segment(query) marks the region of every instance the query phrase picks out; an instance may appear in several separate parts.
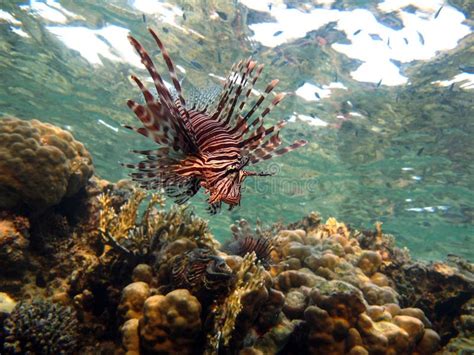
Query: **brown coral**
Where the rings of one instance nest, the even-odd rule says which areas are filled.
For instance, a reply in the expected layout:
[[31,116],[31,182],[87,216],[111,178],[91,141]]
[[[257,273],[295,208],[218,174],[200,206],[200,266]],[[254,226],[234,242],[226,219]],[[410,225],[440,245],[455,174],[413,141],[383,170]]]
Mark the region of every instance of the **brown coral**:
[[192,354],[196,349],[194,348],[198,340],[201,329],[201,306],[198,300],[186,290],[182,289],[178,289],[171,292],[165,296],[161,295],[151,296],[145,302],[143,310],[143,318],[141,318],[139,327],[141,343],[145,350],[157,353]]
[[63,197],[73,195],[81,189],[92,175],[93,169],[91,156],[80,142],[76,141],[70,133],[52,125],[35,120],[26,121],[11,117],[1,118],[0,133],[0,208],[12,208],[24,205],[38,209],[44,209],[60,202]]
[[120,304],[118,307],[118,311],[125,320],[133,319],[137,319],[141,318],[143,306],[150,293],[149,285],[144,282],[138,281],[130,284],[123,289]]
[[27,256],[29,244],[29,232],[28,234],[29,223],[27,219],[25,218],[12,215],[2,214],[0,217],[0,270],[5,273],[20,273],[23,271],[23,267],[27,260]]

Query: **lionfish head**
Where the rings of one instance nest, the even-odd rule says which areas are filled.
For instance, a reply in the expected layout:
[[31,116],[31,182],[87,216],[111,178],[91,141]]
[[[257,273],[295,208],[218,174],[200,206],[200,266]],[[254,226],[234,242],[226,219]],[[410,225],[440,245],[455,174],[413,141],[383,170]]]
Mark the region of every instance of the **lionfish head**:
[[241,196],[241,190],[242,184],[247,174],[244,170],[239,170],[231,166],[229,169],[229,173],[223,178],[216,182],[216,186],[210,188],[210,204],[217,204],[223,202],[227,204],[231,207],[235,206],[240,204]]

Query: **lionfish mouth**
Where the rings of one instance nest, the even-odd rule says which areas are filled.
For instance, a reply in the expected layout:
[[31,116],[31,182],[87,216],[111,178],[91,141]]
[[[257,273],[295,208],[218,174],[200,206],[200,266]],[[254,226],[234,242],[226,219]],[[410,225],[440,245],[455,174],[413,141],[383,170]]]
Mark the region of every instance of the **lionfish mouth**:
[[[264,91],[253,104],[246,103],[263,70],[263,65],[250,59],[234,64],[219,95],[211,95],[204,93],[187,102],[185,101],[173,62],[158,36],[152,29],[148,29],[160,50],[167,67],[174,89],[173,93],[166,87],[151,58],[143,46],[131,35],[128,39],[139,55],[152,80],[157,93],[156,98],[137,76],[131,76],[142,92],[144,100],[143,104],[128,99],[127,104],[133,111],[141,123],[140,127],[124,126],[152,140],[160,146],[152,150],[135,150],[145,158],[137,164],[122,164],[137,171],[130,175],[143,189],[162,189],[179,204],[186,202],[199,191],[200,187],[205,187],[211,195],[208,201],[211,213],[216,213],[224,202],[232,207],[240,203],[240,190],[243,180],[248,176],[265,176],[269,174],[244,171],[243,167],[281,155],[305,145],[306,140],[298,140],[286,147],[280,148],[281,142],[279,132],[286,122],[282,121],[268,128],[264,128],[264,119],[283,98],[283,93],[277,94],[269,104],[262,104],[278,83],[275,79],[267,85]],[[228,177],[238,172],[237,176]]]

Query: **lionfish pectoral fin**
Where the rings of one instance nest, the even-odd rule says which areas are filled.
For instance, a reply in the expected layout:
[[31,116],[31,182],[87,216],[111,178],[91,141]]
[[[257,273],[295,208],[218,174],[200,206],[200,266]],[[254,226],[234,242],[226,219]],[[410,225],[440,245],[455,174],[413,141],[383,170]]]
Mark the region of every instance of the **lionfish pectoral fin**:
[[276,146],[270,146],[267,148],[259,148],[253,151],[253,153],[249,154],[251,164],[254,164],[262,160],[267,160],[271,158],[276,156],[280,156],[303,146],[307,144],[307,140],[297,140],[292,144],[286,147],[275,150]]
[[210,215],[214,215],[216,214],[220,211],[221,207],[221,202],[217,202],[219,203],[210,203],[207,208],[208,213],[212,214]]
[[245,177],[252,176],[272,176],[276,174],[273,172],[268,172],[262,171],[258,172],[250,171],[243,171]]
[[200,186],[199,179],[194,177],[190,177],[185,181],[175,185],[165,186],[165,193],[170,197],[174,198],[175,203],[179,204],[183,204],[186,202],[199,191]]

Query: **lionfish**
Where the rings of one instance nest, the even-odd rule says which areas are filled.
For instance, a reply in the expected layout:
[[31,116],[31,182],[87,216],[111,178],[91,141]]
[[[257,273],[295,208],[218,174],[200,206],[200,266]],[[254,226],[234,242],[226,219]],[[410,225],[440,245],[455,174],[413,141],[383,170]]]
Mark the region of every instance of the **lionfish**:
[[153,140],[162,147],[151,150],[132,150],[146,158],[137,164],[122,164],[126,167],[139,170],[129,175],[144,189],[163,189],[168,196],[174,198],[176,203],[181,204],[196,194],[202,186],[208,195],[209,211],[214,215],[221,207],[222,203],[228,204],[230,209],[240,204],[242,182],[249,176],[267,176],[271,173],[243,170],[248,166],[286,153],[307,144],[306,140],[298,140],[286,147],[277,149],[280,145],[279,131],[287,122],[282,121],[268,128],[263,127],[263,120],[284,97],[282,93],[277,94],[258,116],[254,115],[277,84],[278,80],[271,81],[253,105],[247,105],[247,101],[263,69],[262,65],[250,59],[234,64],[219,96],[212,106],[194,105],[188,107],[182,93],[181,85],[178,79],[173,62],[158,36],[152,29],[148,29],[160,50],[169,72],[175,92],[170,91],[157,71],[150,56],[144,48],[133,36],[129,35],[128,39],[137,52],[153,81],[158,97],[154,96],[136,76],[132,75],[132,80],[136,82],[144,97],[144,105],[129,99],[127,103],[144,126],[138,128],[129,126],[125,127]]

